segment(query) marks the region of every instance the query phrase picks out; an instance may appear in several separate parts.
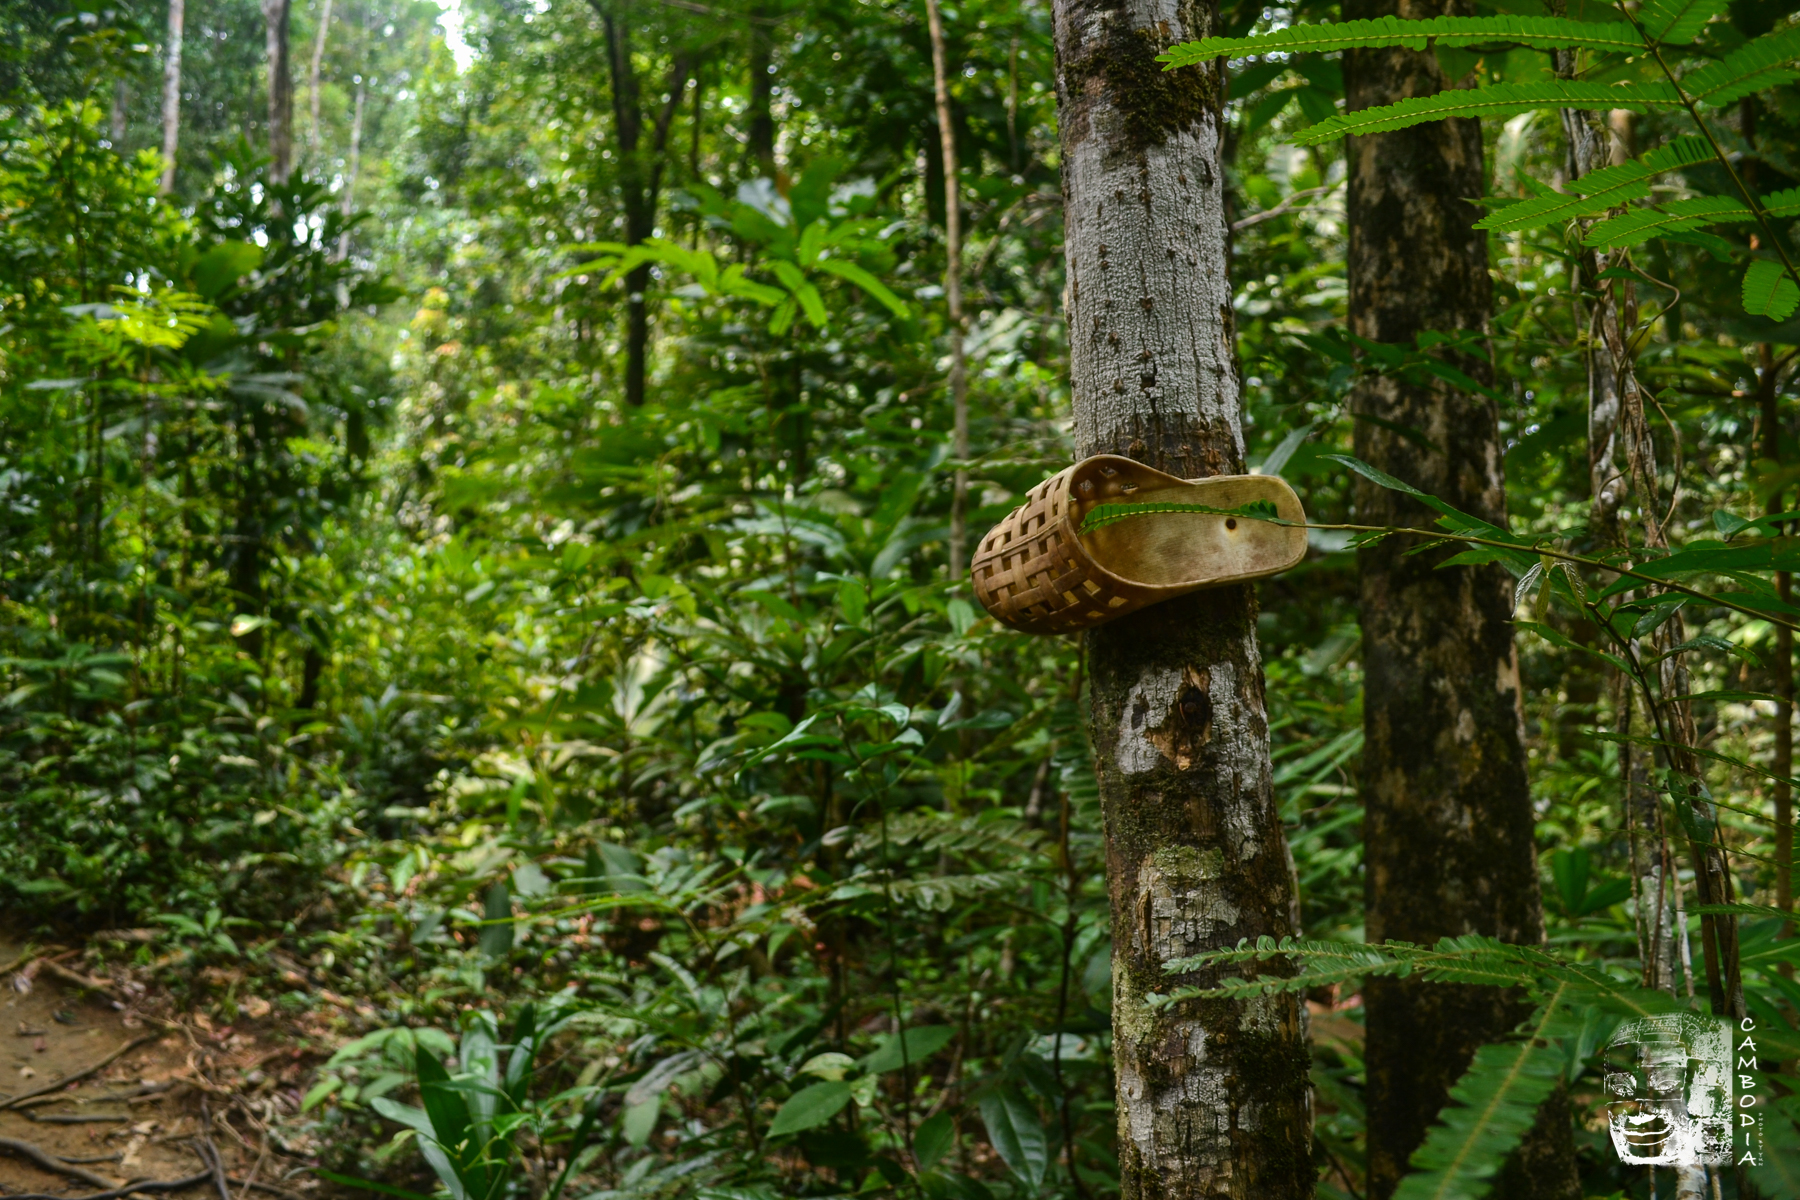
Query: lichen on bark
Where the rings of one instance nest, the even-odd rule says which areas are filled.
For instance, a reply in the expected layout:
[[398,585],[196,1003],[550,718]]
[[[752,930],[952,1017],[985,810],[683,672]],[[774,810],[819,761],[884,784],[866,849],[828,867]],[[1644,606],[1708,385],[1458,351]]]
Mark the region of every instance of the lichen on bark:
[[[1090,728],[1105,815],[1114,936],[1114,1019],[1122,1188],[1125,1200],[1216,1197],[1298,1200],[1314,1193],[1304,1012],[1292,995],[1150,1008],[1146,997],[1213,976],[1168,974],[1165,963],[1248,937],[1297,933],[1296,890],[1272,792],[1263,673],[1256,641],[1254,589],[1235,585],[1156,605],[1089,634]],[[1163,74],[1153,57],[1166,46],[1214,32],[1216,10],[1171,0],[1053,0],[1063,152],[1071,374],[1078,452],[1124,454],[1186,478],[1242,472],[1244,463],[1220,158],[1221,76],[1214,65]]]

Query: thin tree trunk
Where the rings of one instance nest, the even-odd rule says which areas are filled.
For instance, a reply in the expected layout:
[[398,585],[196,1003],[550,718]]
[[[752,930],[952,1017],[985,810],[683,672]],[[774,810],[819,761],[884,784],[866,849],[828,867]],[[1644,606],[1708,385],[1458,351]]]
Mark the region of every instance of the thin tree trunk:
[[[960,464],[967,461],[970,451],[962,283],[962,242],[957,151],[948,86],[947,50],[939,0],[926,0],[933,61],[935,94],[945,185],[945,232],[946,258],[945,289],[951,357],[948,385],[953,407],[953,453]],[[954,471],[949,541],[949,579],[960,581],[967,559],[967,517],[968,469],[961,464]]]
[[[360,149],[363,130],[367,84],[367,75],[358,73],[345,182],[340,201],[340,212],[347,220],[354,211],[354,196],[360,169]],[[350,232],[347,227],[340,235],[336,253],[336,261],[342,261],[348,256]]]
[[772,56],[773,30],[770,13],[762,6],[752,11],[749,26],[749,112],[746,130],[748,157],[756,175],[773,180],[776,173],[774,153],[774,125],[772,113]]
[[320,143],[321,100],[320,91],[323,59],[332,15],[333,0],[323,0],[310,63],[309,84],[310,119],[309,132],[309,158],[317,159]]
[[127,128],[129,109],[129,89],[126,79],[120,78],[115,83],[113,99],[110,115],[109,137],[114,151],[123,155]]
[[[1524,747],[1518,666],[1511,630],[1511,578],[1499,566],[1440,568],[1450,549],[1422,553],[1397,538],[1358,551],[1365,673],[1363,777],[1367,940],[1430,944],[1447,935],[1481,934],[1516,943],[1539,943],[1544,936]],[[1460,119],[1350,140],[1348,193],[1350,314],[1354,333],[1384,343],[1410,343],[1421,331],[1485,330],[1491,302],[1486,236],[1470,227],[1479,215],[1465,199],[1486,192],[1479,123]],[[1370,978],[1364,988],[1367,1014],[1368,1195],[1391,1196],[1429,1126],[1480,1045],[1504,1037],[1527,1013],[1518,996],[1492,989]],[[1496,405],[1481,395],[1372,376],[1352,392],[1357,457],[1471,513],[1503,525],[1506,506]],[[1499,1179],[1494,1196],[1554,1200],[1581,1197],[1566,1097],[1558,1092]],[[1347,108],[1353,111],[1437,92],[1448,84],[1433,54],[1369,49],[1345,54]],[[1406,496],[1359,481],[1354,495],[1360,522],[1418,526],[1433,514]],[[1362,0],[1344,18],[1425,17],[1456,12],[1450,3]],[[1455,364],[1479,379],[1491,374],[1484,359],[1464,355]]]
[[289,46],[289,21],[291,0],[262,0],[261,4],[265,25],[268,73],[268,146],[271,159],[270,176],[276,184],[285,184],[291,172],[292,152],[292,87]]
[[[1302,1012],[1293,996],[1148,1007],[1147,994],[1216,981],[1215,973],[1166,974],[1164,963],[1249,937],[1298,933],[1297,895],[1271,783],[1263,674],[1255,632],[1255,589],[1242,585],[1193,594],[1126,617],[1089,634],[1090,727],[1104,807],[1114,943],[1114,1043],[1122,1200],[1213,1197],[1295,1200],[1313,1195],[1307,1046]],[[1219,32],[1217,5],[1145,0],[1053,0],[1066,212],[1067,309],[1077,452],[1118,452],[1186,477],[1242,472],[1244,456],[1220,163],[1223,81],[1217,64],[1163,73],[1153,59],[1167,45]]]
[[[1781,623],[1775,626],[1776,645],[1772,666],[1774,693],[1778,697],[1772,730],[1773,744],[1771,771],[1774,777],[1776,907],[1791,913],[1793,906],[1792,881],[1793,833],[1792,794],[1793,744],[1792,729],[1794,693],[1793,634],[1789,627]],[[1778,373],[1771,344],[1759,344],[1758,386],[1763,440],[1762,455],[1778,471],[1781,461]],[[1792,578],[1789,572],[1776,573],[1777,592],[1784,602],[1791,602]],[[1777,490],[1768,497],[1766,511],[1771,515],[1784,512],[1785,492]]]
[[[638,245],[653,234],[669,130],[684,93],[692,61],[685,52],[674,54],[666,87],[667,99],[651,128],[648,146],[644,145],[644,116],[641,106],[641,88],[632,59],[628,24],[617,18],[602,0],[589,0],[602,20],[607,48],[615,132],[619,150],[618,177],[626,228],[625,245]],[[626,401],[635,407],[646,400],[649,312],[650,265],[644,264],[627,275]]]
[[184,33],[185,0],[169,0],[169,6],[163,77],[162,112],[162,143],[163,169],[159,185],[159,194],[166,195],[172,193],[175,177],[180,125],[180,106]]

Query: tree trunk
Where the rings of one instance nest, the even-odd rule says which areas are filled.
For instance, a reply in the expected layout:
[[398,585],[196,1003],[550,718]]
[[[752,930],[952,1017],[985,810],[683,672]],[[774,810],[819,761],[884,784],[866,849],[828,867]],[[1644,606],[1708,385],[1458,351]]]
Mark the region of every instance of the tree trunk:
[[[340,212],[347,220],[354,211],[354,196],[360,168],[360,152],[363,129],[367,84],[367,75],[358,74],[345,182],[340,201]],[[337,261],[343,261],[348,255],[350,231],[346,228],[340,235],[335,255]]]
[[[1237,586],[1198,593],[1123,618],[1089,635],[1090,724],[1105,815],[1114,940],[1114,1043],[1122,1200],[1217,1197],[1295,1200],[1313,1195],[1307,1043],[1299,1001],[1283,994],[1245,1002],[1194,1001],[1152,1010],[1146,994],[1215,981],[1215,972],[1168,975],[1163,963],[1250,937],[1299,932],[1291,862],[1272,795],[1263,675],[1255,634],[1255,590]],[[1152,0],[1053,0],[1066,213],[1067,311],[1078,453],[1121,453],[1189,478],[1244,470],[1220,157],[1222,77],[1216,64],[1163,73],[1153,57],[1170,44],[1219,32],[1216,6]]]
[[185,0],[169,0],[169,6],[163,77],[162,112],[162,144],[163,168],[158,193],[166,196],[172,192],[175,176],[180,124],[180,106],[184,28]]
[[[948,87],[947,50],[939,0],[927,0],[927,13],[933,60],[935,99],[946,188],[945,220],[947,329],[951,352],[948,386],[953,406],[953,454],[959,463],[966,462],[970,454],[962,286],[962,241],[957,150]],[[948,554],[948,577],[959,582],[966,565],[968,469],[960,464],[954,471]]]
[[310,63],[309,82],[310,121],[309,128],[309,157],[316,159],[319,150],[320,138],[321,104],[320,92],[323,56],[326,47],[332,12],[332,0],[323,0]]
[[268,72],[268,143],[271,160],[270,175],[275,184],[286,184],[291,171],[292,151],[292,88],[289,47],[289,20],[291,0],[261,0],[265,24]]
[[124,155],[129,111],[129,88],[125,79],[121,78],[115,82],[113,100],[110,113],[109,132],[112,148],[117,153]]
[[[686,87],[691,61],[684,52],[674,55],[666,88],[667,99],[652,126],[648,146],[644,145],[644,116],[641,106],[641,89],[632,58],[628,26],[603,5],[602,0],[590,0],[602,18],[607,47],[615,131],[618,147],[618,178],[626,228],[625,245],[637,245],[653,235],[669,129]],[[647,292],[651,276],[648,263],[633,270],[627,275],[626,401],[635,407],[644,404],[646,397],[649,318]]]
[[[1476,933],[1532,944],[1544,937],[1522,730],[1517,659],[1511,636],[1511,578],[1498,565],[1439,569],[1453,548],[1418,554],[1406,540],[1390,539],[1358,551],[1365,674],[1363,777],[1367,938],[1430,944],[1447,935]],[[1411,342],[1422,330],[1483,330],[1491,309],[1486,236],[1470,227],[1480,214],[1465,200],[1485,193],[1479,123],[1460,119],[1351,140],[1349,148],[1349,309],[1355,334],[1386,343]],[[1527,1014],[1517,997],[1491,989],[1372,978],[1366,983],[1367,1029],[1368,1195],[1388,1197],[1477,1046],[1504,1036]],[[1482,396],[1372,376],[1353,391],[1356,455],[1472,514],[1504,524],[1505,502],[1496,406]],[[1580,1198],[1566,1098],[1559,1092],[1499,1182],[1496,1197]],[[1447,84],[1433,54],[1374,49],[1345,54],[1347,108],[1353,111],[1437,92]],[[1354,495],[1360,522],[1420,526],[1435,515],[1409,498],[1359,480]],[[1345,10],[1344,18],[1430,17],[1453,11],[1449,4],[1367,0]],[[1480,379],[1489,373],[1484,360],[1464,357],[1456,365]]]
[[774,125],[772,113],[772,52],[773,36],[772,13],[763,6],[752,11],[749,23],[749,110],[746,130],[748,155],[753,172],[758,176],[774,180],[776,172],[774,153]]

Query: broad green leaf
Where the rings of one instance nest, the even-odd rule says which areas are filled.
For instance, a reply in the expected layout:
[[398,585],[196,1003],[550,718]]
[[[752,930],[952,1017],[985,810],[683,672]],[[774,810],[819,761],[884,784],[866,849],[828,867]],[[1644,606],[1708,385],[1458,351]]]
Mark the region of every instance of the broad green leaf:
[[985,1092],[980,1101],[979,1108],[992,1145],[1015,1175],[1034,1193],[1042,1186],[1048,1166],[1048,1144],[1045,1132],[1036,1110],[1013,1088],[1005,1086]]
[[851,282],[887,308],[897,318],[904,319],[910,314],[906,304],[884,284],[871,273],[854,263],[834,258],[826,258],[817,263],[818,269]]
[[[906,1029],[904,1036],[905,1061],[915,1068],[950,1042],[955,1037],[955,1028],[948,1026],[923,1026]],[[878,1048],[859,1061],[866,1074],[877,1074],[899,1070],[902,1066],[902,1039],[891,1034],[886,1036]]]
[[641,1148],[649,1141],[659,1119],[662,1101],[661,1092],[640,1103],[626,1106],[621,1121],[621,1133],[628,1145]]
[[1742,301],[1744,310],[1753,315],[1768,317],[1777,321],[1786,320],[1800,304],[1800,290],[1779,263],[1760,259],[1751,263],[1742,283]]
[[918,1171],[922,1174],[931,1170],[954,1144],[955,1134],[954,1120],[950,1112],[939,1112],[921,1123],[915,1131],[913,1142],[914,1158]]
[[843,1080],[815,1083],[794,1094],[779,1109],[767,1135],[772,1138],[816,1127],[831,1119],[849,1103],[852,1093],[851,1085]]
[[480,951],[493,958],[505,958],[512,949],[514,932],[513,928],[510,889],[505,881],[497,881],[488,888],[484,898],[484,922],[479,935]]

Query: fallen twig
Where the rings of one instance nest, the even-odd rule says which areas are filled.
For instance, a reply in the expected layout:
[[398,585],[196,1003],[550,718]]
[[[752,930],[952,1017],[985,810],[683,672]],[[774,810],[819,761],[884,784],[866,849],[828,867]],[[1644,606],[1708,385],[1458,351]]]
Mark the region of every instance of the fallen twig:
[[137,1193],[157,1193],[178,1191],[204,1184],[212,1178],[210,1171],[193,1176],[174,1180],[141,1180],[104,1191],[83,1196],[69,1197],[51,1193],[9,1193],[5,1200],[116,1200]]
[[128,1122],[133,1119],[128,1115],[116,1115],[48,1114],[38,1114],[31,1111],[30,1106],[26,1106],[24,1112],[27,1118],[33,1122],[68,1125],[91,1123]]
[[33,1143],[17,1139],[0,1137],[0,1150],[28,1160],[48,1171],[75,1178],[102,1188],[111,1188],[116,1186],[114,1181],[78,1165],[73,1164],[57,1157]]
[[46,959],[44,965],[46,970],[55,977],[89,990],[108,995],[116,995],[115,986],[110,980],[102,980],[82,973],[52,960]]

